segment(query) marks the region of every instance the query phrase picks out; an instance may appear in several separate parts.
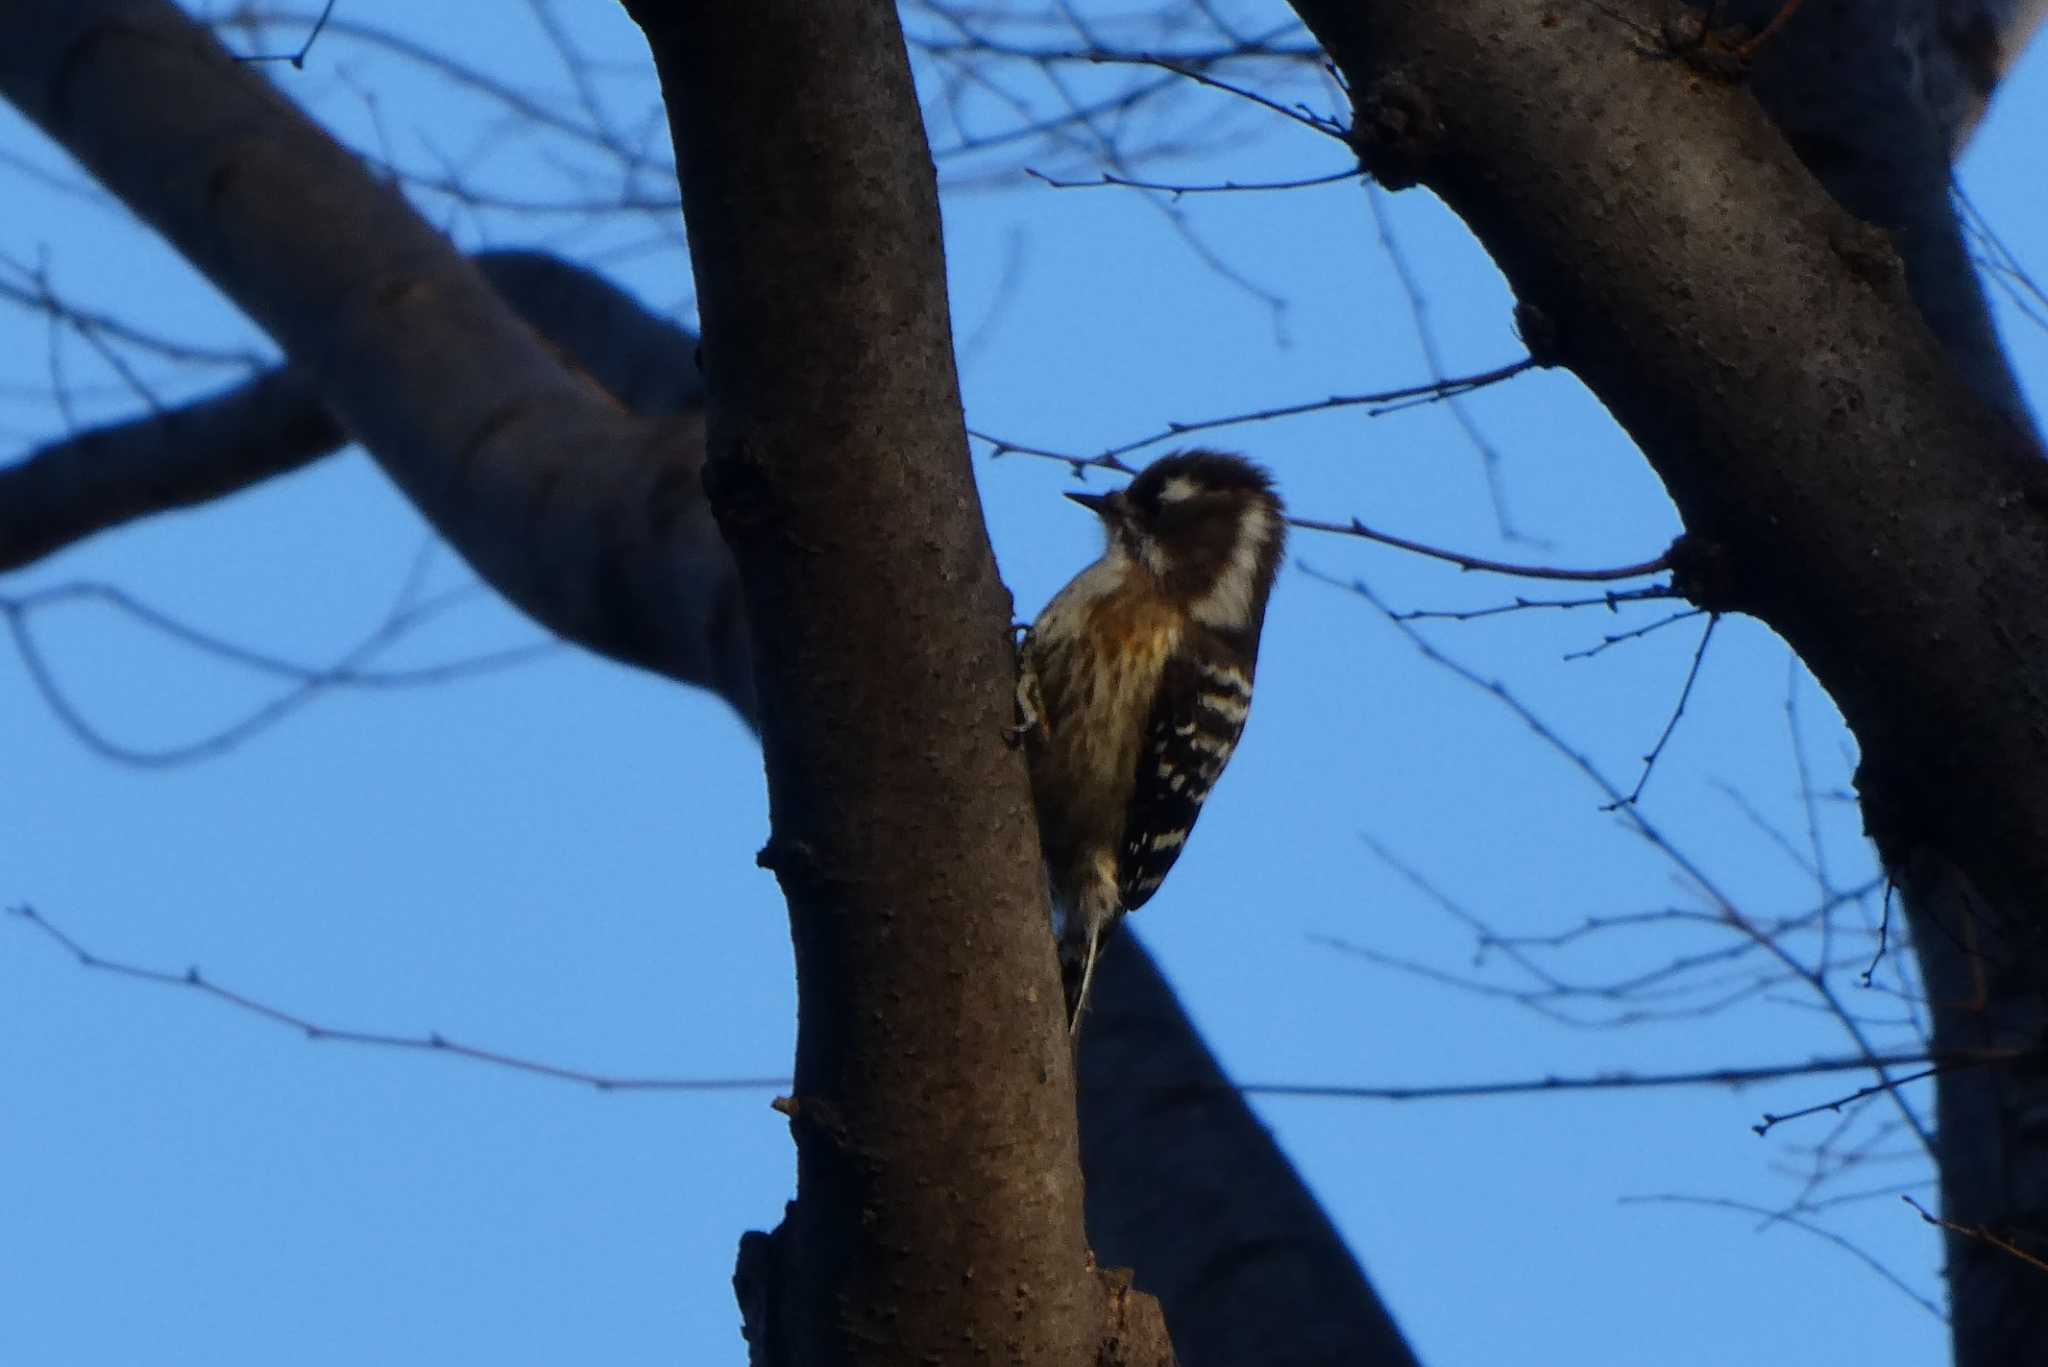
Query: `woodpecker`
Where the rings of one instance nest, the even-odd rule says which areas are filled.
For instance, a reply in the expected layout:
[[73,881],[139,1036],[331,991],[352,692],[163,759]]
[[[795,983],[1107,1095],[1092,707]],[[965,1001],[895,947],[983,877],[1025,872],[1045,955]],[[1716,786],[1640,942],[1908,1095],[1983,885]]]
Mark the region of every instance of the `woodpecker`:
[[1108,538],[1104,553],[1056,594],[1020,640],[1017,704],[1056,919],[1070,1031],[1077,1032],[1102,944],[1124,916],[1154,895],[1182,850],[1208,794],[1236,746],[1248,715],[1261,628],[1286,537],[1283,508],[1266,470],[1236,455],[1192,450],[1159,459],[1118,492],[1065,495],[1100,516]]

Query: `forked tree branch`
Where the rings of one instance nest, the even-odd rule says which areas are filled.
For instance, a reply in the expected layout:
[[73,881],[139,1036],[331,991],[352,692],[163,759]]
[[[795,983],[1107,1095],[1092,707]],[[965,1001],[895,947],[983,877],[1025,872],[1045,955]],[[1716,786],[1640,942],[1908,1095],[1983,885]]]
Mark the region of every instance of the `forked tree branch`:
[[733,631],[731,568],[699,489],[700,443],[690,420],[637,418],[563,363],[433,228],[311,120],[167,0],[27,0],[0,10],[0,92],[52,136],[273,336],[344,429],[363,442],[395,482],[484,579],[553,632],[606,654],[748,699],[745,644]]

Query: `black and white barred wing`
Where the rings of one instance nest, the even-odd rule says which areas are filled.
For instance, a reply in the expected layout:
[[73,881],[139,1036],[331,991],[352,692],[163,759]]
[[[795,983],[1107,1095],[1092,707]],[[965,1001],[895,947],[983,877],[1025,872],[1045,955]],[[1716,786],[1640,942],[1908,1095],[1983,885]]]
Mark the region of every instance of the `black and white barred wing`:
[[1251,698],[1250,671],[1223,659],[1178,653],[1167,662],[1139,750],[1137,771],[1117,871],[1124,909],[1137,910],[1155,893],[1180,854],[1213,785],[1230,758],[1243,729]]

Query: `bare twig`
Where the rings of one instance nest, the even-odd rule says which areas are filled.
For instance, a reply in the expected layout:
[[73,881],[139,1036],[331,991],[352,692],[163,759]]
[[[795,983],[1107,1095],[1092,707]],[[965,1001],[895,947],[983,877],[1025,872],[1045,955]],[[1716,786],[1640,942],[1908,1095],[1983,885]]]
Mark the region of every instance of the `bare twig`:
[[637,1078],[606,1075],[516,1056],[455,1041],[435,1032],[418,1036],[327,1026],[211,981],[195,966],[176,973],[102,957],[84,946],[29,905],[15,905],[8,912],[74,956],[82,967],[127,979],[193,991],[248,1014],[296,1030],[311,1042],[332,1042],[380,1048],[436,1053],[549,1079],[585,1085],[599,1092],[689,1092],[774,1091],[788,1086],[788,1079],[764,1077],[704,1078]]
[[969,427],[969,435],[990,444],[992,456],[1019,454],[1060,461],[1080,474],[1094,467],[1128,475],[1137,471],[1120,458],[1140,450],[1197,433],[1228,427],[1359,406],[1367,407],[1367,416],[1376,417],[1412,402],[1436,402],[1511,379],[1537,366],[1533,358],[1524,358],[1466,376],[1437,379],[1370,393],[1339,395],[1197,420],[1169,422],[1163,429],[1107,448],[1091,456],[1082,456],[998,437]]
[[[2021,1056],[2016,1051],[2007,1051],[1994,1057],[1990,1055],[1936,1063],[1919,1072],[1895,1078],[1880,1073],[1880,1081],[1835,1098],[1782,1114],[1765,1112],[1761,1121],[1751,1126],[1752,1132],[1762,1138],[1778,1125],[1824,1112],[1839,1113],[1849,1104],[1877,1095],[1891,1092],[1906,1085],[1958,1069]],[[1872,1066],[1886,1061],[1878,1059]]]
[[1629,1090],[1672,1087],[1719,1086],[1739,1088],[1759,1083],[1869,1068],[1875,1062],[1896,1066],[1934,1062],[1936,1067],[1976,1066],[2005,1059],[2009,1055],[1942,1062],[1924,1051],[1886,1055],[1876,1060],[1860,1056],[1810,1059],[1804,1062],[1660,1073],[1615,1072],[1576,1077],[1551,1076],[1477,1083],[1400,1086],[1360,1086],[1320,1084],[1245,1083],[1240,1089],[1249,1095],[1311,1099],[1412,1100],[1510,1096],[1537,1093]]
[[[695,1078],[634,1077],[592,1072],[457,1042],[436,1032],[408,1035],[327,1025],[213,981],[195,966],[181,971],[162,970],[106,957],[89,949],[28,904],[10,907],[8,911],[72,955],[83,968],[132,980],[193,991],[260,1018],[296,1030],[312,1042],[332,1042],[437,1053],[609,1092],[776,1090],[788,1086],[788,1079],[769,1077]],[[1239,1088],[1244,1094],[1278,1098],[1404,1101],[1692,1086],[1743,1086],[1870,1067],[1873,1060],[1860,1056],[1660,1074],[1612,1073],[1583,1077],[1550,1077],[1475,1083],[1416,1086],[1357,1086],[1326,1084],[1248,1083]],[[1922,1052],[1887,1056],[1877,1062],[1893,1065],[1933,1062],[1936,1067],[1970,1066],[2000,1061],[2004,1055],[1947,1060]]]
[[303,70],[306,58],[326,27],[337,0],[326,0],[323,8],[297,49],[289,53],[273,54],[248,54],[238,56],[238,60],[254,64],[278,62],[286,62],[297,70]]
[[1565,599],[1530,599],[1518,595],[1512,602],[1473,609],[1409,609],[1395,613],[1395,620],[1409,622],[1433,620],[1456,621],[1473,621],[1516,612],[1541,609],[1572,609],[1604,606],[1611,612],[1618,612],[1623,605],[1667,599],[1675,595],[1669,584],[1660,584],[1625,590],[1609,590],[1596,596]]
[[1291,517],[1288,524],[1301,529],[1358,537],[1455,565],[1460,569],[1535,579],[1572,582],[1602,582],[1665,573],[1670,567],[1667,554],[1634,564],[1610,568],[1588,569],[1523,565],[1489,559],[1433,546],[1373,529],[1355,517],[1344,523]]
[[1090,180],[1062,179],[1030,167],[1024,168],[1026,174],[1055,189],[1123,188],[1166,193],[1176,198],[1193,194],[1248,193],[1290,190],[1330,185],[1358,179],[1362,174],[1355,166],[1315,176],[1264,182],[1241,182],[1229,181],[1211,184],[1191,184],[1143,180],[1105,172]]
[[1125,55],[1098,56],[1097,61],[1155,66],[1202,86],[1235,96],[1347,145],[1348,130],[1342,122],[1330,116],[1314,113],[1301,106],[1288,106],[1252,90],[1232,84],[1193,66],[1154,54]]
[[[1365,186],[1366,204],[1380,245],[1394,269],[1395,278],[1407,303],[1412,325],[1431,375],[1442,377],[1445,368],[1430,319],[1429,300],[1382,206],[1382,190],[1370,182]],[[1509,542],[1528,541],[1515,527],[1507,506],[1500,453],[1480,429],[1459,395],[1446,395],[1446,404],[1453,418],[1479,456],[1500,535]]]
[[1764,1222],[1761,1228],[1783,1225],[1814,1235],[1855,1258],[1935,1318],[1945,1322],[1947,1317],[1935,1302],[1913,1288],[1898,1274],[1867,1252],[1840,1235],[1812,1222],[1781,1212],[1725,1198],[1694,1197],[1679,1195],[1651,1195],[1622,1198],[1621,1204],[1678,1204],[1725,1210],[1755,1216]]
[[1787,975],[1803,984],[1814,1000],[1834,1018],[1879,1077],[1874,1090],[1884,1092],[1925,1152],[1933,1153],[1933,1139],[1926,1124],[1891,1076],[1863,1021],[1849,1011],[1826,977],[1835,966],[1827,961],[1804,964],[1779,939],[1772,927],[1757,925],[1696,861],[1684,854],[1638,806],[1621,802],[1623,794],[1596,764],[1571,745],[1499,681],[1488,679],[1442,652],[1414,625],[1394,619],[1390,608],[1361,580],[1352,588],[1386,616],[1425,659],[1494,697],[1595,786],[1630,829],[1665,856],[1673,866],[1714,908],[1724,924],[1779,963]]
[[0,278],[0,299],[63,321],[79,336],[103,350],[109,342],[118,342],[178,363],[253,370],[266,362],[254,349],[210,347],[156,334],[118,316],[81,307],[60,294],[43,265],[34,266],[0,255],[0,267],[21,278],[21,285]]
[[[340,688],[407,688],[425,686],[523,665],[561,649],[561,642],[552,639],[413,668],[374,670],[367,665],[413,631],[478,594],[477,586],[462,586],[420,599],[415,571],[382,623],[330,666],[308,666],[215,637],[154,608],[113,586],[91,583],[64,584],[19,597],[0,597],[0,612],[34,686],[62,724],[83,744],[105,758],[140,768],[169,767],[221,754],[284,719],[323,693]],[[80,601],[100,602],[193,649],[235,665],[289,681],[292,686],[228,726],[192,741],[157,749],[136,748],[110,738],[79,710],[55,675],[29,623],[38,610]]]
[[1964,1225],[1930,1213],[1909,1195],[1902,1195],[1901,1199],[1915,1210],[1924,1222],[2001,1250],[2044,1272],[2048,1272],[2048,1261],[2021,1248],[2011,1241],[1982,1226]]
[[[1645,637],[1667,627],[1702,615],[1703,609],[1694,608],[1674,613],[1642,626],[1606,635],[1595,645],[1567,653],[1562,657],[1566,662],[1592,658],[1618,645]],[[1664,596],[1675,596],[1666,584]]]
[[1871,987],[1874,973],[1887,952],[1894,883],[1886,876],[1881,918],[1879,923],[1877,944],[1870,961],[1860,975],[1860,984],[1865,987]]
[[1643,756],[1643,769],[1634,787],[1624,801],[1631,805],[1639,800],[1657,761],[1667,746],[1684,712],[1700,673],[1701,667],[1719,617],[1709,613],[1706,627],[1695,650],[1689,670],[1671,715],[1651,750]]

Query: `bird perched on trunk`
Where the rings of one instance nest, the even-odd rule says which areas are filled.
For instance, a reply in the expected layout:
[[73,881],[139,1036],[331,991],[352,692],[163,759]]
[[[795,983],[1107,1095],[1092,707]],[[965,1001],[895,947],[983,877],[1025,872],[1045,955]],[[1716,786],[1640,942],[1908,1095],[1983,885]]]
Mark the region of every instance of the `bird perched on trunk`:
[[1066,494],[1103,519],[1107,549],[1053,598],[1019,644],[1018,709],[1055,911],[1070,1029],[1077,1030],[1102,944],[1123,916],[1150,899],[1179,855],[1212,786],[1233,752],[1248,714],[1261,627],[1285,540],[1284,512],[1267,471],[1237,456],[1196,450],[1161,458],[1118,492]]

